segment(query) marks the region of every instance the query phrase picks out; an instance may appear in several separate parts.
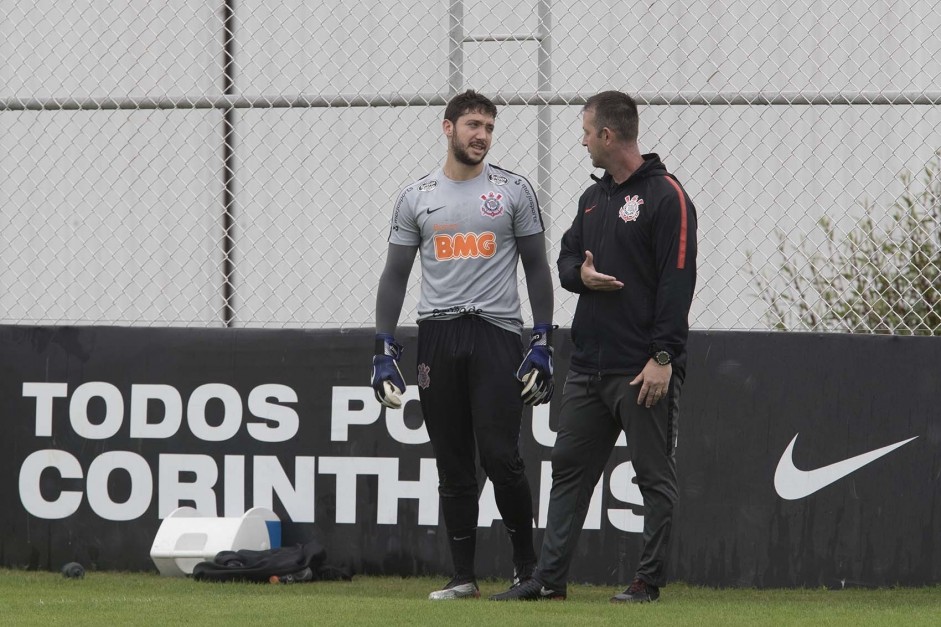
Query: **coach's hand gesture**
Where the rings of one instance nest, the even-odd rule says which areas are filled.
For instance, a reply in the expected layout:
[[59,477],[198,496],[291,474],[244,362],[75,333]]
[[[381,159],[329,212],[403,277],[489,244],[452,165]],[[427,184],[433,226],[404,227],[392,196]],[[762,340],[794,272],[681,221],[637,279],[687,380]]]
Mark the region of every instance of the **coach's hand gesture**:
[[586,249],[585,254],[586,258],[581,267],[580,273],[581,279],[585,286],[592,290],[605,291],[613,291],[623,288],[623,283],[612,276],[599,273],[595,270],[592,253]]

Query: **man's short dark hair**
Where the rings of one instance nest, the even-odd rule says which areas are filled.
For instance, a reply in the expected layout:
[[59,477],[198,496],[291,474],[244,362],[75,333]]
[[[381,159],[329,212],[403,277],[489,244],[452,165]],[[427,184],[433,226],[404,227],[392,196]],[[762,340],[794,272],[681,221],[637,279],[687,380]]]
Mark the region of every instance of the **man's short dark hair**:
[[495,104],[487,97],[473,90],[468,90],[453,97],[447,105],[444,115],[444,119],[456,123],[458,118],[469,113],[480,113],[491,117],[496,118],[497,114],[497,109]]
[[637,141],[638,135],[639,119],[637,105],[633,98],[623,92],[615,91],[605,91],[592,96],[587,100],[583,110],[594,112],[594,126],[600,132],[602,128],[607,128],[614,132],[622,141]]

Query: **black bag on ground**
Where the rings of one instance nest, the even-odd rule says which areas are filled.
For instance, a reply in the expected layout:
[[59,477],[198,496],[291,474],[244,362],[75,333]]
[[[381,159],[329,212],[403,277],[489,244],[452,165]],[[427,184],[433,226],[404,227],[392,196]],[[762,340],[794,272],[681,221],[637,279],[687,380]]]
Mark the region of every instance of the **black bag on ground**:
[[194,579],[200,581],[235,581],[268,582],[273,575],[286,582],[297,582],[319,580],[350,580],[351,576],[340,569],[325,565],[326,551],[319,542],[313,540],[304,544],[259,551],[253,550],[223,551],[218,553],[212,561],[204,561],[195,565],[192,574]]

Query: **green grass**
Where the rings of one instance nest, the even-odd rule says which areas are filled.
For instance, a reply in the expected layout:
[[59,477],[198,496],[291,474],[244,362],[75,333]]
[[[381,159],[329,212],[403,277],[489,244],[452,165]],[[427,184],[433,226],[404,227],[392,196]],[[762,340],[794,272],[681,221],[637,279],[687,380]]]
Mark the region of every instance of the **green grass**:
[[0,569],[0,625],[268,625],[506,625],[590,625],[633,624],[642,627],[661,625],[725,626],[730,625],[900,625],[941,625],[941,587],[864,590],[793,590],[711,589],[671,583],[658,603],[636,606],[610,605],[607,600],[617,589],[605,586],[570,585],[568,601],[498,603],[486,601],[486,596],[505,589],[505,581],[481,581],[482,599],[434,603],[426,599],[427,593],[445,581],[441,579],[355,576],[353,582],[317,582],[289,585],[207,583],[143,573],[91,572],[82,580],[69,580],[56,573]]

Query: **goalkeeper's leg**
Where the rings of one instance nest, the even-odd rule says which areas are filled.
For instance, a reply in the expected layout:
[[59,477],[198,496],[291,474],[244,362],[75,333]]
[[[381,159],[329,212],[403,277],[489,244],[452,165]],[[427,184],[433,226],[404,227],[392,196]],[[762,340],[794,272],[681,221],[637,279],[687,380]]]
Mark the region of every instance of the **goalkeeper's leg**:
[[478,318],[475,325],[474,350],[469,367],[469,380],[474,429],[481,465],[493,484],[496,503],[511,540],[513,551],[513,561],[517,577],[527,578],[532,572],[536,558],[533,546],[533,505],[530,487],[518,446],[523,406],[520,396],[521,384],[514,375],[522,356],[522,341],[520,335],[500,328]]
[[478,516],[478,489],[475,458],[475,448],[469,397],[467,393],[467,370],[463,336],[466,330],[466,320],[459,319],[443,321],[424,321],[419,324],[417,360],[418,370],[416,379],[424,420],[434,451],[438,470],[441,507],[448,538],[455,575],[449,584],[464,586],[475,580],[476,531]]

